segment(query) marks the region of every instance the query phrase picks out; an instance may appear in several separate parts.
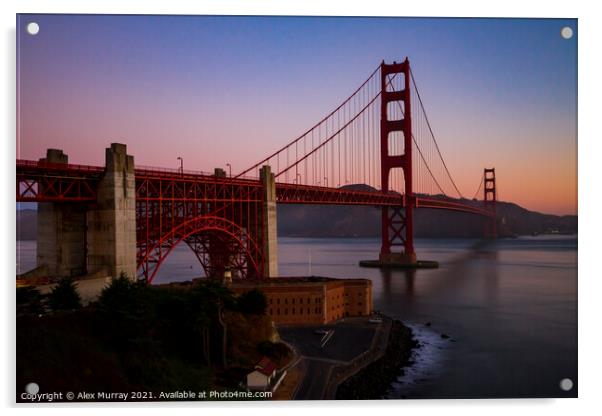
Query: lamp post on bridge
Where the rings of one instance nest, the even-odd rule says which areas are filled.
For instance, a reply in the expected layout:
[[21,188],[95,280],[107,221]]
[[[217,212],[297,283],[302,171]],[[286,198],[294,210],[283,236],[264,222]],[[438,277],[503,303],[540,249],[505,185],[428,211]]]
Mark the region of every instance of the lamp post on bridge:
[[229,172],[229,176],[231,179],[232,175],[232,168],[230,163],[226,163],[227,168],[228,166]]
[[180,172],[183,177],[183,158],[179,156],[178,155],[177,160],[181,161],[180,162]]
[[325,187],[328,187],[328,178],[326,177],[324,177],[324,181]]

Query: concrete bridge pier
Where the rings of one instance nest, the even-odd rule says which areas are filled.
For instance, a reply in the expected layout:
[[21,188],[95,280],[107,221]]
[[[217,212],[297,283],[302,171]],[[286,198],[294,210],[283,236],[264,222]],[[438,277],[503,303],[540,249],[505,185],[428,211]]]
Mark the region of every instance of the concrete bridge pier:
[[[136,236],[134,159],[127,152],[125,145],[113,143],[106,151],[106,164],[104,176],[99,182],[97,190],[97,203],[88,205],[75,203],[39,203],[37,218],[37,270],[43,270],[43,273],[53,277],[74,277],[92,274],[114,277],[124,273],[132,279],[136,279]],[[68,156],[58,149],[48,149],[46,158],[39,161],[57,164],[68,164]]]
[[[36,257],[37,269],[42,269],[43,273],[51,276],[66,277],[82,275],[86,272],[86,207],[73,203],[59,203],[46,202],[38,203],[37,220],[37,253]],[[58,149],[48,149],[46,157],[39,161],[55,164],[68,164],[68,156]]]
[[276,186],[275,177],[269,165],[264,165],[260,171],[260,179],[263,185],[264,191],[262,207],[263,221],[263,243],[264,265],[264,277],[269,278],[278,276],[278,252],[277,229],[276,192]]
[[106,148],[105,161],[105,173],[98,186],[97,203],[88,213],[88,270],[93,273],[105,268],[108,276],[117,277],[123,273],[132,279],[136,279],[136,229],[134,157],[127,154],[126,144],[113,143],[110,148]]

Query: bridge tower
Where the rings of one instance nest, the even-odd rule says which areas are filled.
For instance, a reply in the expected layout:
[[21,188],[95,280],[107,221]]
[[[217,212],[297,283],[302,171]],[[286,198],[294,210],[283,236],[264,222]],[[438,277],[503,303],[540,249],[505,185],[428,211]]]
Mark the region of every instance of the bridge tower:
[[497,238],[497,231],[496,208],[497,195],[496,186],[495,168],[484,168],[484,201],[485,209],[492,211],[492,218],[488,219],[485,224],[485,238]]
[[[387,194],[390,190],[389,186],[390,170],[397,168],[403,169],[405,186],[404,199],[398,207],[383,207],[381,224],[382,228],[382,241],[379,259],[381,263],[416,264],[416,257],[413,241],[413,210],[415,206],[415,199],[412,187],[412,133],[410,91],[410,66],[409,61],[406,57],[405,62],[389,64],[381,63],[381,109],[380,132],[381,166],[381,178],[382,192]],[[394,132],[403,132],[404,153],[400,155],[391,154],[389,135]],[[404,78],[404,90],[394,91],[387,88],[390,76],[401,74]],[[403,118],[399,120],[390,120],[389,115],[388,103],[399,103],[403,109]]]

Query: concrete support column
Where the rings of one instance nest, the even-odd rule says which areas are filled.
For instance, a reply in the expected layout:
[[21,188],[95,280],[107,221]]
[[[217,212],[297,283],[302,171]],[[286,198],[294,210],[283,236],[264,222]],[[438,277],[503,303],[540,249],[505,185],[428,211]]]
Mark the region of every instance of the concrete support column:
[[[58,277],[83,275],[86,271],[86,248],[85,244],[86,234],[86,207],[77,204],[61,203],[38,203],[37,218],[37,267],[46,267],[48,275]],[[46,162],[54,164],[68,164],[68,156],[59,149],[48,149],[46,158],[42,158],[39,162]]]
[[134,157],[127,154],[127,149],[125,144],[112,143],[110,148],[106,148],[106,158],[105,173],[98,187],[97,205],[88,213],[88,266],[90,273],[105,269],[109,277],[118,277],[122,272],[132,279],[136,279],[136,241],[135,186]]
[[278,253],[277,230],[276,192],[275,178],[269,165],[264,165],[260,171],[260,179],[263,185],[264,190],[262,207],[263,221],[263,243],[264,265],[264,277],[278,277]]

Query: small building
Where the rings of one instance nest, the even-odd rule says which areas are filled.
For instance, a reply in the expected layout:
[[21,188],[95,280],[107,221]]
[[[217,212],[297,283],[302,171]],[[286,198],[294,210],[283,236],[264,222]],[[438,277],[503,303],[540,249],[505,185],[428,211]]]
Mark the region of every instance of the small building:
[[274,378],[276,374],[276,366],[268,357],[264,357],[255,365],[255,369],[247,375],[247,386],[249,389],[260,390],[270,390]]

